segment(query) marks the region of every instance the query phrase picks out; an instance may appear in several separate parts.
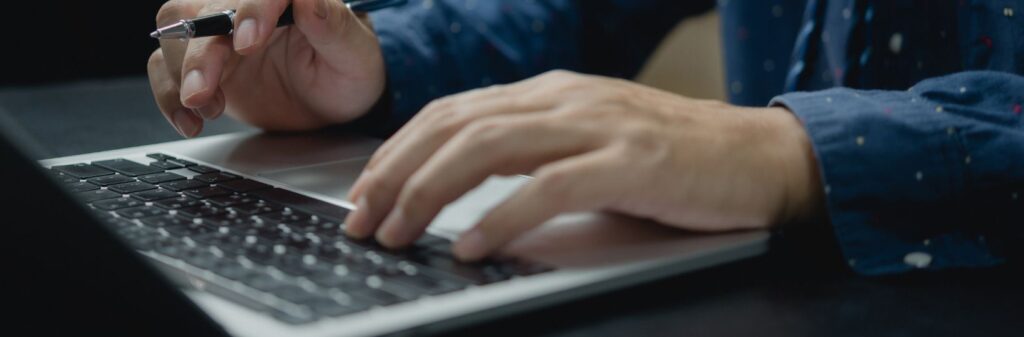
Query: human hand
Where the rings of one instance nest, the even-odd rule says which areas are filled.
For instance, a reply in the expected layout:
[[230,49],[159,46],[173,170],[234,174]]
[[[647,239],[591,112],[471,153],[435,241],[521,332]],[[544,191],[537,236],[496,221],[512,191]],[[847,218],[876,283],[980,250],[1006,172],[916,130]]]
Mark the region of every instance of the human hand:
[[821,189],[809,140],[799,120],[783,108],[742,108],[719,102],[690,99],[626,81],[556,71],[506,86],[494,86],[444,98],[430,104],[376,152],[349,195],[359,208],[346,219],[348,234],[357,237],[375,236],[384,246],[399,247],[413,242],[443,207],[493,175],[508,175],[532,172],[534,179],[488,213],[476,226],[464,233],[454,246],[455,254],[466,261],[482,258],[518,235],[565,211],[607,210],[650,219],[671,226],[700,231],[723,231],[759,228],[813,216],[821,210]]
[[[165,118],[185,137],[195,136],[201,131],[203,120],[215,119],[226,110],[230,116],[258,127],[271,130],[298,130],[311,129],[351,120],[367,112],[382,94],[385,81],[385,72],[379,44],[367,16],[358,17],[340,1],[324,0],[171,0],[162,7],[157,16],[157,26],[161,27],[178,21],[233,8],[237,9],[234,35],[180,40],[161,40],[161,48],[156,50],[149,59],[148,70],[151,86],[158,105]],[[289,3],[293,7],[294,25],[274,29],[277,21]]]

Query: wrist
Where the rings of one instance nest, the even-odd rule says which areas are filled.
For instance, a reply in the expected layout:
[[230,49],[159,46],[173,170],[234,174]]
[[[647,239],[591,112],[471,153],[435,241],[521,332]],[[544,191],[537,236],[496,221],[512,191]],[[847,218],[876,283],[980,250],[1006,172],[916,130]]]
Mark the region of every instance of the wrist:
[[770,121],[773,129],[777,131],[774,149],[779,152],[778,171],[782,175],[784,192],[779,211],[775,225],[819,222],[826,217],[824,195],[817,159],[814,152],[812,143],[805,128],[796,115],[781,107],[773,107],[765,114]]

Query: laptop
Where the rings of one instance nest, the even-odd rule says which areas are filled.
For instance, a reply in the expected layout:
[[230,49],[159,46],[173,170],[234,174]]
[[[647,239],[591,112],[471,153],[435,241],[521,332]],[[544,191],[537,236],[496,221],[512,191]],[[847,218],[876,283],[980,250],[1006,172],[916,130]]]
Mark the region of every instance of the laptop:
[[765,253],[769,235],[764,231],[745,231],[710,235],[688,232],[625,216],[590,212],[561,215],[513,242],[494,257],[475,263],[459,263],[450,252],[451,241],[489,210],[531,179],[525,176],[493,177],[445,209],[421,239],[408,249],[390,251],[371,241],[354,240],[343,235],[344,217],[355,205],[342,198],[381,140],[337,132],[278,135],[255,132],[236,133],[36,161],[30,159],[35,145],[14,126],[0,119],[0,172],[9,184],[2,198],[6,217],[4,243],[9,269],[24,277],[8,276],[6,306],[20,310],[15,324],[46,335],[249,336],[350,336],[429,334]]

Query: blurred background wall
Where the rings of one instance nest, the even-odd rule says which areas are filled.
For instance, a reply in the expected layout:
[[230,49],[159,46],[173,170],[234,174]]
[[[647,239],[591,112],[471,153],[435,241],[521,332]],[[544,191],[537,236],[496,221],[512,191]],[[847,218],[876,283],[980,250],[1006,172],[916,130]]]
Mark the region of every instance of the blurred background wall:
[[41,84],[84,79],[119,77],[144,74],[148,57],[158,44],[147,35],[155,25],[155,14],[164,1],[157,0],[84,1],[78,0],[35,1],[5,1],[2,11],[4,19],[0,24],[3,30],[0,45],[0,87]]

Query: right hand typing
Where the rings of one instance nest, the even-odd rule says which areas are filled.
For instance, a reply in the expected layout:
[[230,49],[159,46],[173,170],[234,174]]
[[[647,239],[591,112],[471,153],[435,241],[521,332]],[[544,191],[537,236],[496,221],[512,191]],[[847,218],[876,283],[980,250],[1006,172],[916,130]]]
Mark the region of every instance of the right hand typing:
[[[237,9],[233,35],[180,40],[161,40],[161,48],[156,50],[149,59],[148,70],[151,86],[159,108],[170,123],[185,137],[194,137],[201,131],[203,120],[215,119],[224,112],[244,122],[269,130],[306,130],[351,120],[367,112],[382,94],[385,81],[385,71],[379,44],[367,16],[358,16],[337,0],[171,0],[162,7],[157,16],[157,26],[161,27],[178,21],[233,8]],[[295,25],[275,28],[277,20],[288,4],[293,6]]]

